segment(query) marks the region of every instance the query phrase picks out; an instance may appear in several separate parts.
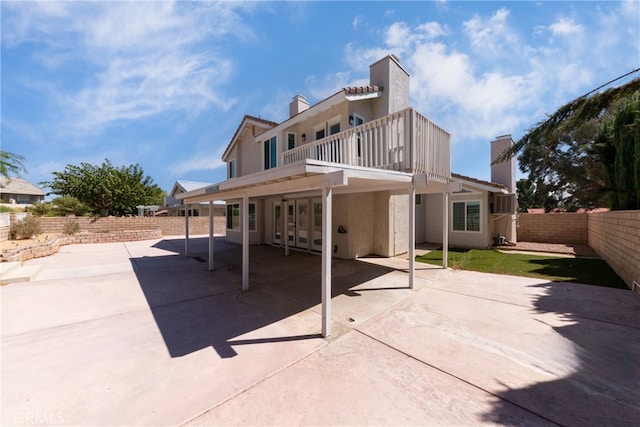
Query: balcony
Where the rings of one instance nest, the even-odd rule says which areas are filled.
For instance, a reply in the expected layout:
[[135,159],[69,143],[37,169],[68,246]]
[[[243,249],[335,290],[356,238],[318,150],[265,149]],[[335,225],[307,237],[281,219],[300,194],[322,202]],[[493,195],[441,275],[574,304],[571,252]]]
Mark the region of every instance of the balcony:
[[307,159],[311,159],[349,165],[416,173],[423,173],[433,180],[447,182],[450,177],[450,137],[448,133],[412,108],[403,110],[295,148],[282,153],[281,164],[286,165]]

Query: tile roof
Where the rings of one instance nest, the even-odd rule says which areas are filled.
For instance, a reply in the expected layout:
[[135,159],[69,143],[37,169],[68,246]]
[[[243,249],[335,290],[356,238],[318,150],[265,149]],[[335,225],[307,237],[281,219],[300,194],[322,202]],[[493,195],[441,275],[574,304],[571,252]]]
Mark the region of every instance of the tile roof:
[[43,190],[36,186],[32,184],[26,180],[18,178],[0,178],[0,193],[11,194],[34,195],[41,196],[45,196],[46,194]]
[[343,88],[344,92],[347,94],[356,94],[371,93],[381,91],[383,90],[383,87],[378,85],[367,85],[369,86],[351,87],[347,87]]

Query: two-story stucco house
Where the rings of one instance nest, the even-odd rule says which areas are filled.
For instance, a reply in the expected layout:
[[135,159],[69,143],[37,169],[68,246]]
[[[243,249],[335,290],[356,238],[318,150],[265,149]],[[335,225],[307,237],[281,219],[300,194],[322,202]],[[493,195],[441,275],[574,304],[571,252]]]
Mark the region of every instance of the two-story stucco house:
[[[450,194],[465,190],[461,179],[452,180],[450,169],[450,134],[409,106],[409,75],[394,55],[388,55],[370,66],[370,84],[363,87],[347,87],[312,106],[298,94],[290,104],[290,118],[278,123],[247,115],[242,120],[223,154],[223,160],[228,164],[226,181],[176,195],[186,204],[224,200],[227,204],[227,239],[243,245],[243,290],[249,287],[249,244],[270,244],[282,246],[286,254],[291,249],[316,251],[322,254],[323,335],[329,335],[331,268],[331,257],[351,259],[372,254],[388,257],[408,252],[410,265],[409,284],[413,284],[416,228],[419,241],[424,241],[439,229],[439,239],[446,250],[449,236]],[[464,217],[473,216],[473,204],[464,205]],[[459,224],[459,205],[454,205],[454,224]],[[503,192],[499,187],[486,186],[481,191]],[[439,225],[435,225],[434,209],[438,210]],[[210,243],[210,269],[213,262],[213,247]],[[485,206],[490,202],[487,195]]]

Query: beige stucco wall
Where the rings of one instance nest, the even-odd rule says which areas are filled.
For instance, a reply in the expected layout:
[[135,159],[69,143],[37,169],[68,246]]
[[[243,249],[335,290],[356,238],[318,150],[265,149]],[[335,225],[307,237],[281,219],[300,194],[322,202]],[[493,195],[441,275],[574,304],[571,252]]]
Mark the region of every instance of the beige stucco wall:
[[[492,245],[492,234],[495,230],[495,226],[490,223],[488,216],[488,192],[477,193],[450,195],[449,200],[448,216],[449,228],[449,244],[452,247],[469,248],[484,248]],[[481,214],[480,221],[481,228],[480,232],[465,232],[453,230],[453,202],[460,201],[475,201],[477,200],[481,202],[480,213]],[[430,194],[426,195],[425,236],[426,241],[436,243],[442,243],[442,230],[443,194]]]
[[389,192],[375,192],[373,201],[374,209],[374,228],[375,232],[373,238],[373,247],[372,252],[377,255],[391,257],[392,251],[393,240],[391,239],[393,231],[391,227],[392,222],[390,221],[391,213]]
[[393,235],[393,241],[392,256],[407,253],[409,246],[409,237],[408,233],[409,227],[409,197],[405,193],[400,195],[392,195],[390,202],[392,215],[392,223],[391,228]]
[[[484,248],[491,245],[490,227],[488,223],[488,192],[481,193],[461,194],[453,194],[450,196],[449,215],[449,243],[451,247],[472,248]],[[480,232],[466,232],[453,230],[453,203],[463,201],[475,201],[478,200],[481,202],[480,211]]]
[[425,241],[435,243],[442,243],[442,212],[443,194],[427,194],[423,195],[423,199],[426,203],[425,210]]
[[493,214],[489,214],[489,235],[490,239],[499,234],[505,236],[506,240],[513,243],[517,243],[517,230],[516,226],[517,222],[517,215]]

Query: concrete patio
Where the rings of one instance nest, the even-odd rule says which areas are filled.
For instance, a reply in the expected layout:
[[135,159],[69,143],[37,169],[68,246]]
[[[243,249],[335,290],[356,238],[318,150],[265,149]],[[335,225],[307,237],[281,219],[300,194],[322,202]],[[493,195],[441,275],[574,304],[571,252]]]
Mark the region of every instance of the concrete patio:
[[2,286],[2,425],[480,425],[636,425],[640,419],[640,296],[630,291],[436,268],[418,263],[415,289],[408,289],[405,259],[333,260],[332,335],[327,339],[320,338],[320,256],[293,251],[287,258],[280,249],[266,246],[250,247],[250,292],[241,293],[241,249],[216,238],[215,271],[207,272],[207,238],[192,239],[190,257],[184,257],[182,237],[152,241],[65,246],[54,256],[29,261],[25,265],[42,267],[31,282]]

